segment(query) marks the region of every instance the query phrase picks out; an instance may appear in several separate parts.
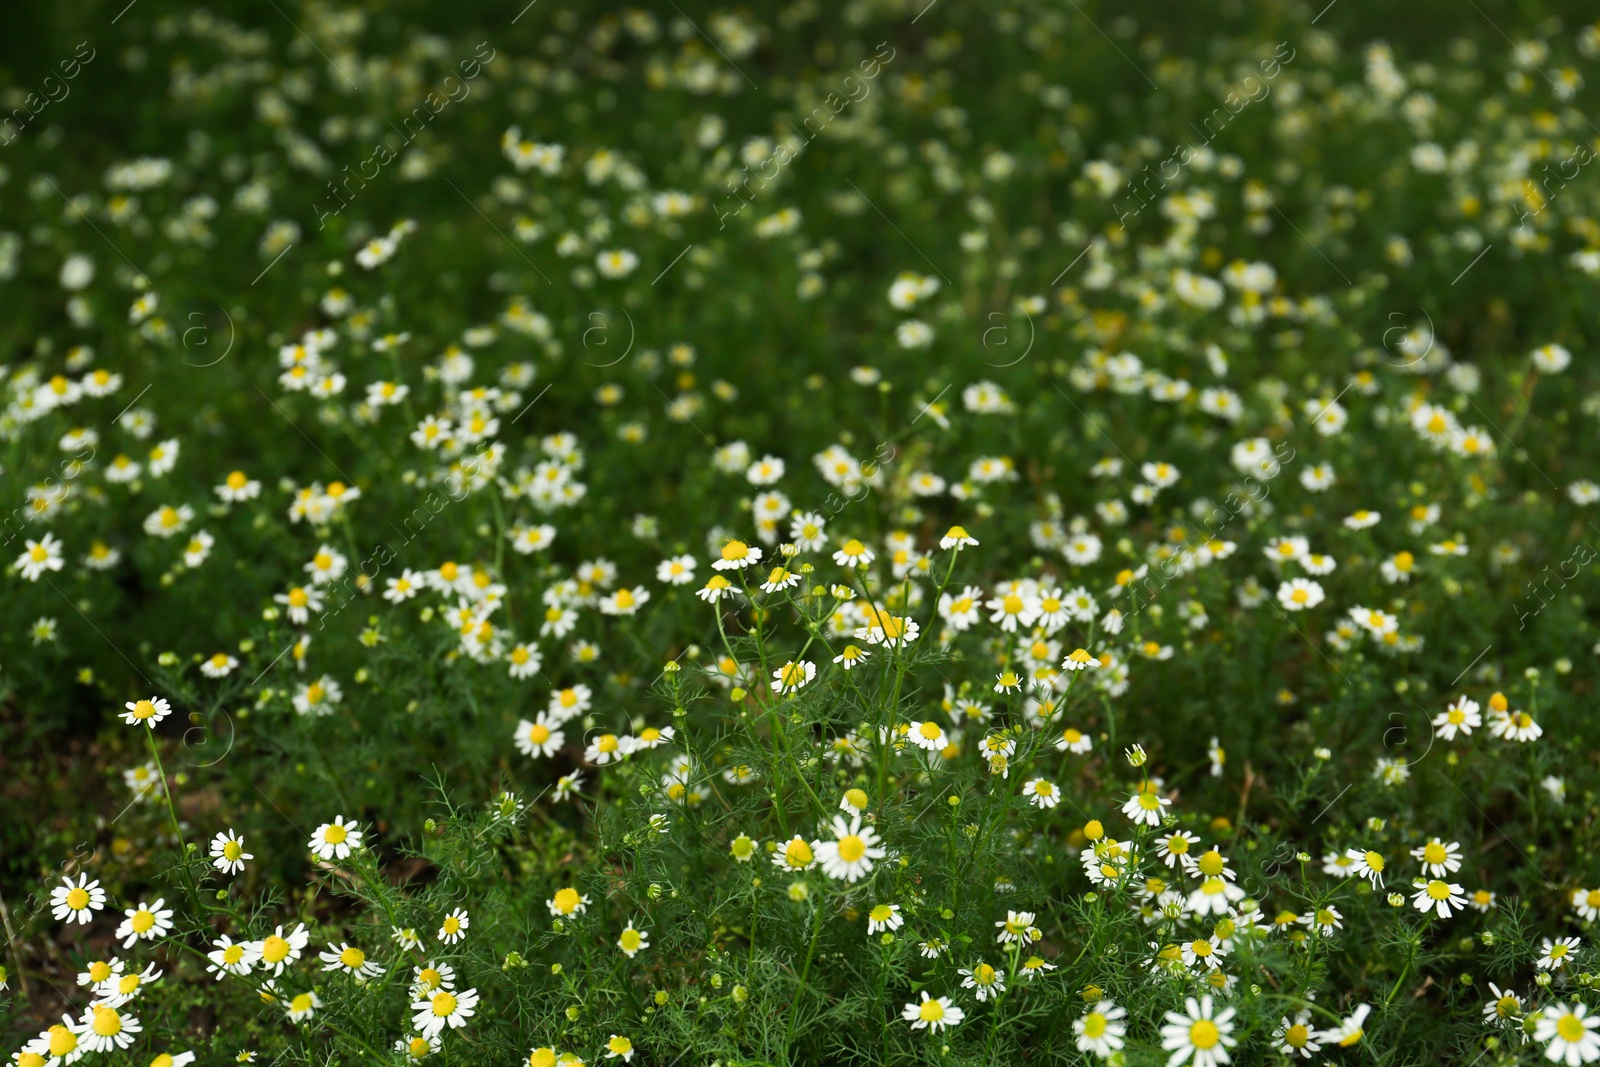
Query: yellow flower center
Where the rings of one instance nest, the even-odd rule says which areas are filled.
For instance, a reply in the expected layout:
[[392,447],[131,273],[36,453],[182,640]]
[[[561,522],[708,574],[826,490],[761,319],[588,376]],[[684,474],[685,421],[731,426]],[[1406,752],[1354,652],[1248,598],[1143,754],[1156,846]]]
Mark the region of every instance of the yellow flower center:
[[119,1034],[122,1030],[123,1025],[121,1017],[116,1010],[103,1006],[93,1008],[93,1016],[92,1029],[95,1034],[102,1037],[110,1037]]
[[351,969],[358,969],[365,965],[366,960],[364,950],[351,946],[341,951],[339,958],[341,964]]
[[732,540],[727,543],[721,551],[721,558],[728,562],[737,562],[746,558],[749,553],[749,546],[742,541]]
[[[262,943],[262,958],[265,963],[276,964],[286,959],[290,952],[291,947],[288,941],[277,934],[268,936]],[[228,847],[237,850],[238,845],[231,842],[224,848],[225,855]]]
[[838,842],[838,856],[847,863],[853,863],[859,860],[865,855],[866,845],[862,838],[852,834],[841,838]]
[[74,887],[66,896],[65,902],[70,909],[77,910],[82,910],[88,906],[91,898],[89,893],[86,889],[79,887]]
[[794,838],[786,845],[784,854],[785,862],[790,867],[799,868],[810,864],[814,858],[812,851],[808,844],[799,838]]
[[919,1020],[931,1023],[941,1021],[945,1016],[946,1012],[941,1002],[935,999],[924,1000],[919,1009]]
[[1210,1049],[1216,1047],[1220,1041],[1221,1035],[1217,1026],[1211,1021],[1202,1019],[1192,1023],[1189,1032],[1190,1043],[1197,1049]]
[[330,844],[339,844],[344,842],[348,836],[347,828],[340,824],[336,823],[328,825],[324,831],[324,840]]
[[580,902],[580,897],[576,890],[569,886],[558,891],[553,898],[556,910],[564,914],[571,914],[578,906]]
[[529,739],[534,745],[542,745],[548,740],[551,735],[551,731],[546,727],[539,723],[534,723],[530,728],[528,733]]
[[58,1024],[50,1028],[48,1032],[49,1036],[48,1050],[51,1057],[63,1057],[77,1049],[78,1043],[76,1035],[64,1026]]
[[431,1000],[431,1011],[435,1017],[448,1017],[457,1010],[457,998],[449,992],[442,991],[435,994]]

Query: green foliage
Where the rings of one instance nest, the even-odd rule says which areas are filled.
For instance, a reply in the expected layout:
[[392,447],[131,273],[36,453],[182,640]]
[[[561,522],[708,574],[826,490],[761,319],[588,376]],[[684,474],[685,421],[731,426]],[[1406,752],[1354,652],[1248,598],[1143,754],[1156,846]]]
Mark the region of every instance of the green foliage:
[[0,619],[0,912],[6,939],[0,1018],[19,1067],[82,1063],[362,1063],[986,1066],[997,1064],[1291,1062],[1589,1062],[1597,885],[1594,578],[1596,277],[1600,269],[1593,14],[1274,3],[1183,9],[796,1],[764,10],[322,3],[217,8],[148,0],[21,15],[0,50],[1,496],[8,506]]

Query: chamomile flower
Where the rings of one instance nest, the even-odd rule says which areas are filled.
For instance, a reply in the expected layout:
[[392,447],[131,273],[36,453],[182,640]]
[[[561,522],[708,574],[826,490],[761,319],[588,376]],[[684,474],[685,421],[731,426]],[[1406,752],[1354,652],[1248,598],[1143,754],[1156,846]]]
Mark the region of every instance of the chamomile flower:
[[1146,787],[1131,795],[1121,808],[1122,813],[1137,825],[1157,826],[1161,823],[1164,811],[1171,803],[1170,799],[1162,797],[1151,787]]
[[545,903],[553,917],[563,918],[584,913],[590,902],[588,895],[581,895],[574,887],[562,887]]
[[100,1003],[85,1010],[79,1033],[82,1047],[91,1052],[108,1053],[129,1048],[142,1030],[141,1022],[132,1015],[120,1012],[115,1008]]
[[787,841],[779,843],[771,857],[774,866],[781,870],[793,872],[805,871],[815,865],[816,860],[814,851],[810,843],[797,834]]
[[250,973],[259,958],[255,945],[248,942],[234,942],[228,935],[222,935],[214,944],[213,950],[206,954],[210,962],[207,968],[208,973],[214,973],[219,981],[227,975],[242,976]]
[[649,932],[636,928],[631,922],[620,934],[616,946],[630,959],[634,958],[640,951],[649,948]]
[[309,933],[304,923],[300,923],[291,931],[286,932],[282,925],[277,926],[272,934],[251,945],[252,952],[264,972],[270,971],[274,977],[283,975],[284,970],[300,960],[309,943]]
[[1005,971],[994,967],[986,962],[978,961],[968,968],[960,968],[957,973],[963,976],[962,988],[973,989],[980,1003],[1005,993]]
[[475,988],[457,992],[442,989],[428,996],[416,998],[410,1006],[413,1013],[412,1026],[427,1039],[438,1037],[444,1030],[462,1028],[474,1013],[480,998]]
[[431,960],[425,966],[413,967],[413,976],[410,987],[410,995],[415,998],[425,998],[440,990],[453,991],[455,987],[455,973],[451,965]]
[[1580,918],[1586,921],[1593,922],[1600,918],[1600,889],[1591,890],[1579,888],[1572,891],[1569,899],[1573,908]]
[[897,930],[903,925],[904,919],[898,904],[880,904],[874,906],[868,913],[868,935]]
[[675,586],[688,584],[694,580],[697,563],[694,557],[689,555],[679,555],[663,561],[657,566],[656,577],[658,581]]
[[1285,611],[1302,611],[1315,607],[1324,600],[1325,594],[1321,585],[1314,581],[1302,578],[1295,578],[1281,584],[1277,592],[1277,600]]
[[171,712],[171,707],[166,699],[158,696],[125,703],[125,710],[121,716],[126,725],[144,725],[151,729]]
[[1339,1025],[1322,1031],[1317,1035],[1319,1040],[1325,1044],[1336,1045],[1342,1048],[1355,1046],[1365,1036],[1363,1025],[1371,1010],[1369,1005],[1361,1004],[1348,1016],[1341,1020]]
[[1296,921],[1326,937],[1333,935],[1335,931],[1343,929],[1341,913],[1332,905],[1324,905],[1297,917]]
[[1448,918],[1456,911],[1463,910],[1468,904],[1462,887],[1458,884],[1448,883],[1436,878],[1425,882],[1418,888],[1413,898],[1413,904],[1421,912],[1435,911],[1439,918]]
[[1047,810],[1054,807],[1060,802],[1061,794],[1059,787],[1052,782],[1042,778],[1035,778],[1024,783],[1022,787],[1022,795],[1031,804],[1043,810]]
[[1107,1059],[1124,1047],[1126,1031],[1126,1010],[1109,1000],[1100,1000],[1072,1023],[1076,1046],[1080,1052],[1091,1052],[1102,1059]]
[[1310,1059],[1313,1053],[1320,1051],[1321,1045],[1316,1033],[1309,1027],[1311,1013],[1309,1009],[1298,1012],[1292,1019],[1286,1016],[1281,1019],[1272,1039],[1276,1048],[1286,1056],[1293,1057],[1297,1055],[1304,1059]]
[[26,581],[35,581],[47,571],[60,571],[64,565],[62,554],[63,543],[48,532],[39,540],[26,539],[24,552],[16,559],[15,566]]
[[1228,1050],[1238,1044],[1232,1035],[1235,1008],[1216,1011],[1212,996],[1207,994],[1197,1000],[1193,997],[1186,998],[1184,1012],[1166,1012],[1166,1024],[1161,1028],[1162,1047],[1171,1054],[1168,1060],[1169,1067],[1190,1063],[1195,1067],[1216,1067],[1229,1061]]
[[412,1035],[408,1038],[397,1039],[394,1046],[394,1051],[407,1057],[411,1060],[420,1060],[439,1052],[442,1047],[442,1040],[437,1036],[431,1038],[420,1035]]
[[216,834],[210,844],[209,854],[214,866],[219,872],[227,874],[237,874],[244,870],[245,862],[254,858],[253,854],[244,852],[244,839],[242,835],[237,835],[231,828],[227,831]]
[[1064,729],[1061,736],[1055,741],[1055,746],[1058,750],[1070,752],[1076,754],[1083,754],[1089,752],[1093,746],[1092,738],[1087,734],[1069,726]]
[[307,847],[321,860],[346,859],[361,845],[363,835],[354,821],[347,821],[341,814],[332,822],[319,825],[313,834]]
[[557,722],[546,713],[541,713],[532,721],[524,719],[519,721],[514,736],[515,746],[525,755],[535,758],[552,756],[561,749],[565,741],[564,733]]
[[436,936],[443,943],[453,945],[457,943],[466,936],[466,931],[470,925],[470,920],[466,909],[458,907],[448,914],[444,919]]
[[1562,969],[1577,956],[1582,945],[1581,939],[1570,936],[1554,940],[1547,938],[1542,939],[1541,955],[1534,963],[1539,970],[1554,971]]
[[871,655],[871,650],[862,648],[854,644],[847,644],[833,660],[847,671],[865,662]]
[[1424,872],[1436,878],[1457,872],[1461,867],[1462,853],[1458,842],[1445,843],[1435,836],[1422,846],[1411,850],[1411,855],[1422,863]]
[[949,738],[941,726],[933,720],[911,721],[907,738],[916,746],[935,753],[942,751],[949,743]]
[[833,878],[854,883],[870,872],[875,861],[883,859],[887,852],[878,845],[879,838],[871,826],[862,826],[860,815],[854,815],[847,823],[842,816],[834,816],[831,826],[836,839],[813,841],[812,849],[825,874]]
[[94,1005],[102,1005],[113,1008],[119,1008],[135,999],[142,991],[144,987],[157,981],[163,973],[151,962],[142,972],[133,972],[111,977],[95,985],[93,991],[95,995]]
[[729,540],[722,547],[719,558],[712,563],[713,569],[720,571],[739,570],[759,564],[762,554],[761,549],[749,545],[745,542],[737,540]]
[[55,920],[69,923],[87,924],[93,920],[94,913],[104,909],[106,902],[106,893],[97,880],[90,880],[86,874],[79,874],[75,880],[70,877],[64,878],[62,884],[54,888],[51,893],[52,914]]
[[774,680],[770,683],[772,691],[776,693],[793,693],[804,687],[814,679],[816,671],[815,664],[804,660],[797,662],[791,660],[773,672]]
[[1446,710],[1433,718],[1432,723],[1438,737],[1447,741],[1454,740],[1458,732],[1465,736],[1470,736],[1473,730],[1483,725],[1478,703],[1463,695],[1448,706]]
[[833,561],[840,566],[849,567],[858,567],[869,566],[876,558],[875,553],[858,539],[851,538],[845,541],[832,557]]
[[957,525],[949,528],[947,532],[939,541],[940,550],[959,550],[968,546],[976,546],[980,543],[968,533],[964,527]]
[[152,905],[141,901],[136,908],[125,909],[125,919],[118,927],[114,936],[123,939],[122,948],[129,949],[139,940],[154,940],[167,934],[172,928],[173,909],[164,907],[164,898],[158,898]]
[[901,1017],[912,1025],[912,1029],[927,1029],[933,1035],[941,1030],[959,1025],[965,1017],[963,1010],[952,1003],[949,997],[931,998],[927,990],[922,990],[920,1003],[914,1002],[905,1005]]
[[1600,1015],[1591,1015],[1583,1003],[1575,1001],[1570,1006],[1558,1002],[1542,1008],[1533,1032],[1534,1040],[1546,1043],[1545,1058],[1552,1062],[1563,1062],[1569,1067],[1574,1067],[1600,1059],[1600,1036],[1594,1032],[1600,1025]]
[[1034,912],[1008,910],[1006,919],[997,921],[993,924],[999,931],[997,941],[1002,944],[1013,943],[1026,943],[1039,940],[1043,934],[1033,925],[1037,916]]
[[319,957],[324,964],[324,971],[341,971],[359,979],[364,979],[378,976],[384,973],[384,968],[369,958],[363,949],[341,942],[320,953]]
[[1382,888],[1385,859],[1381,854],[1375,851],[1350,848],[1344,854],[1354,863],[1351,872],[1355,876],[1367,878],[1375,889]]
[[1543,728],[1527,712],[1516,710],[1495,712],[1491,716],[1489,726],[1490,736],[1510,742],[1525,743],[1536,741],[1543,733]]
[[584,761],[598,766],[602,766],[622,760],[628,753],[624,748],[621,737],[612,733],[606,732],[595,735],[586,746],[584,754]]

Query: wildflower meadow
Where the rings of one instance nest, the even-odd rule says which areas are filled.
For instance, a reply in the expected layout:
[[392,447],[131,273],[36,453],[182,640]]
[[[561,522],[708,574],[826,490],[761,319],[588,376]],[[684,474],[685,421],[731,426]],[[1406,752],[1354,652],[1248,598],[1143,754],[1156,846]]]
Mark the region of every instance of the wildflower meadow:
[[1600,26],[1593,4],[1499,0],[1214,0],[1193,6],[1105,0],[628,0],[89,0],[12,5],[0,58],[0,1049],[13,1067],[342,1067],[436,1061],[445,1067],[893,1067],[1589,1064],[1600,1052],[1600,362]]

